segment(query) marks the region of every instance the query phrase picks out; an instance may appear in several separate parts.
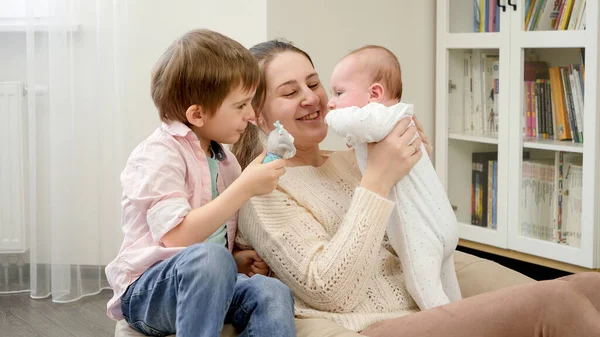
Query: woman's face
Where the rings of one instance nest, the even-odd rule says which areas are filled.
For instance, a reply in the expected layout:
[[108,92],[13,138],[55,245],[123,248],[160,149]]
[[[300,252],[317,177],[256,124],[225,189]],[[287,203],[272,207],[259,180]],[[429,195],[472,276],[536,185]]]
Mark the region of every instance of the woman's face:
[[324,118],[327,112],[327,103],[328,99],[325,91],[315,70],[308,59],[300,53],[288,51],[277,55],[267,66],[265,74],[266,82],[266,96],[263,108],[259,116],[259,122],[262,129],[267,132],[274,129],[273,123],[278,120],[295,139],[295,147],[300,148],[318,145],[327,136],[327,127],[324,122]]

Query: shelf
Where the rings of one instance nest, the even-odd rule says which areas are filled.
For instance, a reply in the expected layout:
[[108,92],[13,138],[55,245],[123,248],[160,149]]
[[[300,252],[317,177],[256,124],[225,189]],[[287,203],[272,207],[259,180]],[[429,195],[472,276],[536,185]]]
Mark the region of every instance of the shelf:
[[[596,93],[599,87],[600,51],[600,0],[586,1],[586,30],[561,30],[529,31],[523,30],[524,13],[522,8],[499,13],[500,32],[477,32],[475,9],[479,2],[455,0],[436,0],[437,25],[436,46],[436,112],[437,145],[435,168],[455,210],[461,243],[469,242],[473,248],[528,262],[574,272],[600,269],[600,135],[599,129],[600,104],[593,94],[586,97],[581,123],[586,131],[585,142],[575,143],[571,140],[543,139],[536,134],[524,135],[527,94],[524,78],[542,78],[542,73],[525,63],[542,60],[551,68],[583,63],[584,57],[586,77],[583,88],[588,92]],[[581,240],[558,243],[537,238],[533,233],[520,230],[525,219],[534,223],[546,223],[558,215],[558,169],[548,170],[548,177],[552,171],[554,187],[545,177],[533,176],[523,169],[523,162],[528,160],[558,165],[559,153],[585,157],[573,178],[566,181],[571,192],[577,193],[577,198],[566,198],[569,213],[577,211],[577,221],[581,226]],[[473,166],[473,153],[497,152],[495,176],[496,210],[496,229],[471,225],[474,169],[478,172],[480,165]],[[485,127],[488,122],[488,103],[493,101],[499,127],[495,129]],[[545,188],[546,204],[539,204],[533,198],[540,195]],[[493,66],[497,58],[483,58],[479,54],[498,55],[498,69]],[[531,214],[543,212],[543,217],[529,219]],[[489,165],[487,179],[483,176],[489,195]],[[499,81],[492,87],[500,91],[491,91],[491,79]],[[524,181],[534,187],[524,191]],[[565,186],[565,176],[563,171],[563,193]]]
[[513,40],[518,42],[520,47],[525,48],[583,48],[587,45],[586,40],[590,40],[586,38],[587,30],[551,31],[521,31],[518,38]]
[[465,240],[478,241],[490,246],[502,247],[506,247],[505,237],[506,233],[499,232],[497,229],[492,229],[490,228],[473,225],[466,223],[458,222],[459,234],[460,240]]
[[445,39],[444,38],[446,48],[451,49],[499,49],[501,44],[501,37],[500,33],[447,33]]
[[485,134],[474,132],[465,132],[461,133],[450,133],[448,137],[450,139],[479,143],[494,144],[498,145],[498,136],[493,134]]
[[545,258],[506,249],[496,247],[471,241],[460,239],[458,245],[464,247],[488,253],[534,264],[565,271],[573,273],[595,271],[600,272],[600,269],[590,269],[566,263]]
[[536,149],[553,151],[557,151],[579,153],[583,153],[583,143],[574,143],[571,141],[563,141],[547,139],[542,139],[527,137],[525,137],[523,141],[523,148],[532,149]]
[[[582,48],[586,47],[586,40],[587,30],[573,30],[569,31],[523,31],[519,32],[519,38],[511,40],[519,42],[519,46],[523,48]],[[496,49],[500,48],[501,42],[501,33],[447,33],[444,40],[446,49]]]

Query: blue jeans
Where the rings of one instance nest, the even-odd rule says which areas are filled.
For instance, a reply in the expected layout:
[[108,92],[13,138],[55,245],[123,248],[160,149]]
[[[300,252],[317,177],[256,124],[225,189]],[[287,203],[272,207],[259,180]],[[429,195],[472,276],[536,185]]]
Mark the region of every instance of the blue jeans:
[[220,336],[224,324],[231,323],[242,336],[296,336],[294,321],[294,302],[290,289],[278,280],[260,275],[256,275],[250,278],[243,274],[237,274],[237,267],[232,255],[225,247],[210,243],[202,243],[190,246],[169,259],[157,263],[144,272],[140,278],[131,284],[121,299],[121,307],[126,321],[137,331],[150,336],[164,336],[176,333],[178,337],[204,336],[211,337]]

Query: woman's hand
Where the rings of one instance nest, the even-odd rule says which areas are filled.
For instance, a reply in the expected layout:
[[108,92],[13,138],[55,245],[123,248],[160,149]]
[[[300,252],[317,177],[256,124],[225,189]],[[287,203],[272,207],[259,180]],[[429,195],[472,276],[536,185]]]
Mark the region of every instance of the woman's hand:
[[238,272],[245,274],[250,277],[257,274],[267,275],[269,271],[269,267],[260,257],[255,250],[234,250],[233,254],[235,262],[238,267]]
[[[423,154],[419,151],[422,141],[419,137],[415,138],[418,129],[414,126],[408,126],[411,120],[408,118],[401,120],[381,142],[368,145],[368,151],[367,168],[361,182],[361,186],[381,195],[387,197],[392,186],[404,177],[414,166],[420,159]],[[415,140],[411,142],[414,137]]]
[[252,265],[251,266],[251,272],[247,275],[251,277],[254,275],[257,274],[268,276],[270,269],[266,262],[262,261],[254,261]]
[[433,156],[433,147],[428,138],[425,134],[424,131],[422,124],[419,122],[416,116],[413,116],[413,119],[417,128],[420,139],[421,138],[422,142],[426,149],[427,153],[430,158]]

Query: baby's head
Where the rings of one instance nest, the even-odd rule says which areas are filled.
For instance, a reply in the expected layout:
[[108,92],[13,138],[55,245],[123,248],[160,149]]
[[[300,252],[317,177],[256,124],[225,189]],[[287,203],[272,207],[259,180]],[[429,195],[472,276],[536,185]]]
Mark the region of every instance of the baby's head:
[[333,70],[330,80],[331,96],[327,106],[330,110],[354,106],[362,107],[373,101],[388,106],[394,105],[400,101],[402,93],[402,82],[400,65],[396,57],[391,51],[384,47],[371,45],[367,45],[350,53],[340,60]]

